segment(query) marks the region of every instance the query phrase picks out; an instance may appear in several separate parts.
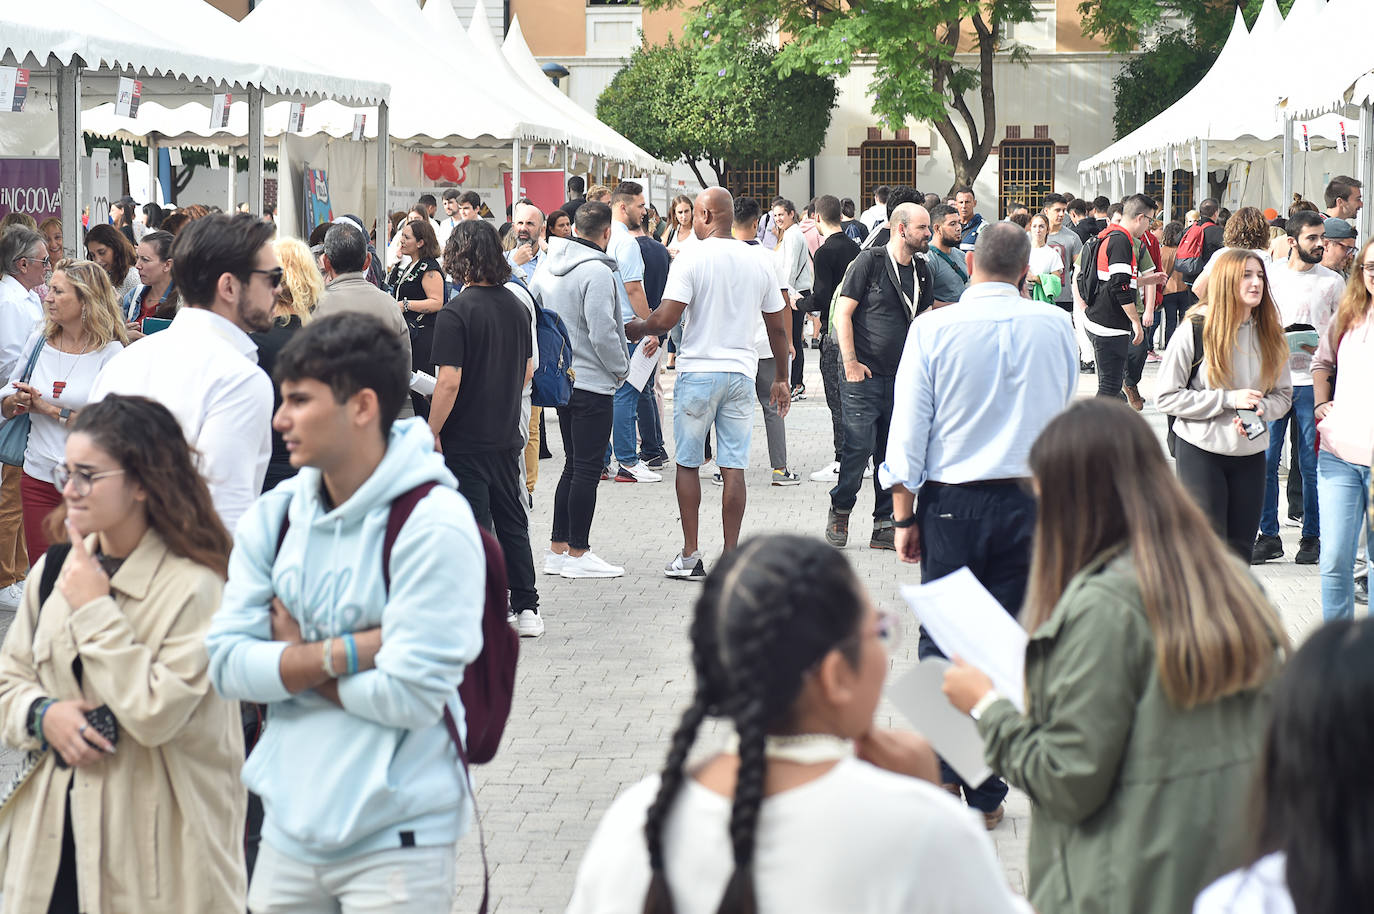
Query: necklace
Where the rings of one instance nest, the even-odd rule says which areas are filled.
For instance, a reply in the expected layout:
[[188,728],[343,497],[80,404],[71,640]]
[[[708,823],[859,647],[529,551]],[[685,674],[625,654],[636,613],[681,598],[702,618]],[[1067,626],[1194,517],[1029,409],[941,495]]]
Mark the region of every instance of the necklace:
[[[59,399],[67,384],[67,380],[74,371],[78,364],[81,356],[87,353],[91,341],[87,339],[80,352],[76,353],[71,366],[66,373],[62,375],[62,359],[63,351],[60,347],[54,347],[58,353],[57,358],[58,368],[57,373],[61,375],[61,379],[52,381],[52,395],[54,400]],[[59,339],[65,339],[65,331],[59,335]]]
[[[806,765],[840,761],[854,755],[853,741],[830,734],[811,733],[785,736],[768,735],[765,739],[765,759],[785,761]],[[739,754],[739,739],[737,733],[729,733],[723,748],[724,753]]]

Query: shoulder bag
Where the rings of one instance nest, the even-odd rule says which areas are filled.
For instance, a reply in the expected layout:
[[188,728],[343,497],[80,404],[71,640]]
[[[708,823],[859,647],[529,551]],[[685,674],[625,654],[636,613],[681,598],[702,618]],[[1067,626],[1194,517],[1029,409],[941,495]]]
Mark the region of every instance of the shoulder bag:
[[[31,425],[31,415],[26,411],[4,422],[0,427],[0,462],[10,466],[23,467]],[[21,380],[24,384],[29,382],[35,367],[38,356],[42,350],[45,340],[41,334],[29,358]]]

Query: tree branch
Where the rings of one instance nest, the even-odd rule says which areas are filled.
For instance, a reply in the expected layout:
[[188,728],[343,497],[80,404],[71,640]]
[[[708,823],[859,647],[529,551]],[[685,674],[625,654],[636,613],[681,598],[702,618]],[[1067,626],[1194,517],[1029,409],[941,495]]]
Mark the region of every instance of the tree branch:
[[696,159],[692,158],[685,158],[684,160],[698,181],[701,188],[706,189],[708,185],[700,170]]

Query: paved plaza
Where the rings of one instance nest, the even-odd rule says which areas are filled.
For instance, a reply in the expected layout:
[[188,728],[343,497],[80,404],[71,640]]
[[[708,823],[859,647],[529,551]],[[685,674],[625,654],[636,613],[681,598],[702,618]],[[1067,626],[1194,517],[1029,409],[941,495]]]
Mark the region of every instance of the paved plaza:
[[[591,544],[600,556],[627,569],[622,579],[573,581],[540,575],[539,588],[548,631],[540,640],[523,640],[515,705],[500,754],[475,773],[491,871],[494,913],[517,914],[561,911],[567,903],[580,859],[605,809],[620,791],[658,769],[692,688],[687,629],[699,585],[665,578],[661,569],[681,545],[671,469],[660,484],[601,484]],[[830,486],[808,481],[807,474],[830,460],[830,427],[814,353],[808,353],[807,400],[795,403],[787,421],[790,464],[806,481],[793,488],[770,487],[761,413],[754,434],[744,535],[781,531],[822,536]],[[898,594],[898,585],[918,581],[917,567],[900,564],[892,553],[867,548],[873,492],[866,484],[852,518],[850,545],[845,551],[878,606],[901,610],[908,625],[891,662],[894,678],[916,662],[916,627]],[[1291,634],[1300,637],[1321,621],[1316,568],[1292,565],[1297,529],[1282,529],[1288,558],[1258,568],[1262,581],[1277,602]],[[1024,892],[1029,813],[1027,798],[1013,790],[1005,821],[991,834],[1012,887]],[[546,547],[552,498],[563,455],[555,417],[547,423],[555,459],[542,461],[531,526],[537,566]],[[453,912],[475,912],[480,895],[481,875],[475,831],[460,845],[460,886]],[[720,552],[720,489],[703,480],[702,545],[711,568]],[[697,755],[708,753],[720,740],[720,729],[707,727]],[[886,703],[878,709],[883,722],[900,728],[906,724]],[[1147,406],[1145,415],[1162,439],[1165,418]],[[1095,392],[1095,377],[1084,375],[1079,388],[1083,396]],[[13,752],[0,755],[0,775],[15,765]],[[1153,365],[1141,391],[1152,396]]]

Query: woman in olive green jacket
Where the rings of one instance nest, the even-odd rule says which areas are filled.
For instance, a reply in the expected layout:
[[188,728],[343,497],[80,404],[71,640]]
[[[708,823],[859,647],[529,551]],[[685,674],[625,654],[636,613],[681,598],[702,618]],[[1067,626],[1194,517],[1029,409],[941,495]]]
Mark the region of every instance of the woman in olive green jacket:
[[948,672],[944,690],[956,707],[976,717],[989,766],[1031,797],[1029,861],[1030,900],[1042,914],[1172,914],[1189,910],[1199,889],[1244,860],[1246,836],[1243,814],[1264,728],[1268,687],[1288,643],[1281,622],[1246,569],[1235,560],[1169,471],[1158,441],[1145,422],[1117,401],[1096,399],[1078,402],[1050,424],[1031,449],[1030,464],[1041,501],[1024,623],[1031,635],[1026,654],[1026,714],[1021,714],[979,670],[960,664]]

